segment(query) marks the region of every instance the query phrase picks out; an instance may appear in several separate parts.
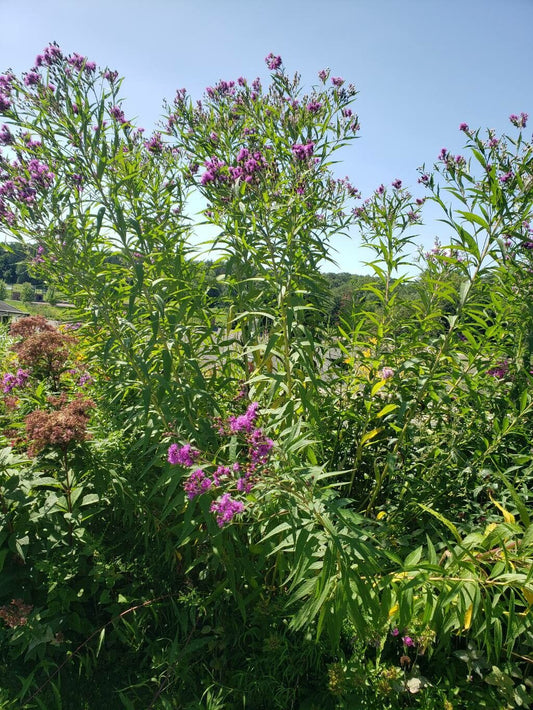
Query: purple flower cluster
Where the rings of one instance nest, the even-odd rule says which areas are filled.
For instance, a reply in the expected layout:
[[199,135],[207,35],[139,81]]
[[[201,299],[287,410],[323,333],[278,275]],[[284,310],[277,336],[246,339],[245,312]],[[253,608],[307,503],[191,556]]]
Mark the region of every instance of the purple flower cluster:
[[40,67],[45,65],[49,67],[60,62],[63,57],[61,50],[57,44],[51,44],[43,50],[43,54],[37,55],[35,62],[36,67]]
[[163,145],[162,138],[160,133],[156,133],[148,140],[144,144],[148,151],[155,154],[163,152]]
[[[244,463],[235,462],[230,465],[218,465],[211,476],[195,462],[201,456],[199,451],[193,449],[189,443],[181,447],[173,443],[168,450],[168,461],[173,464],[194,468],[184,483],[184,489],[189,501],[208,491],[224,486],[226,489],[218,499],[212,503],[211,510],[216,516],[217,524],[221,527],[232,520],[234,515],[244,510],[244,503],[234,499],[228,489],[233,485],[233,490],[243,494],[249,493],[257,480],[260,468],[267,465],[274,444],[256,424],[259,406],[258,402],[252,402],[243,415],[231,416],[224,422],[218,420],[217,425],[217,432],[223,436],[243,435],[242,443],[246,443],[246,448],[241,450],[246,457]],[[213,464],[208,463],[205,468]]]
[[252,431],[248,440],[250,448],[249,449],[251,461],[255,464],[260,463],[265,463],[268,459],[272,450],[274,443],[271,439],[265,436],[261,428],[257,428]]
[[207,160],[203,163],[207,169],[203,174],[200,181],[202,185],[217,182],[225,182],[228,178],[226,164],[215,156]]
[[110,83],[114,83],[117,80],[118,76],[118,71],[116,71],[106,70],[103,75],[104,79],[108,80]]
[[212,480],[207,477],[202,469],[197,469],[192,472],[184,484],[184,489],[189,500],[193,499],[197,496],[208,491],[212,484]]
[[464,132],[468,134],[470,130],[468,124],[464,122],[462,122],[459,127],[459,130]]
[[3,124],[0,130],[0,145],[6,146],[11,145],[14,141],[14,137],[7,125]]
[[228,82],[224,80],[222,80],[213,87],[207,87],[206,90],[207,95],[211,98],[215,98],[225,96],[233,96],[235,93],[235,82],[231,81]]
[[168,463],[175,465],[181,465],[189,467],[194,465],[194,463],[200,454],[200,452],[192,448],[190,444],[186,444],[180,448],[177,444],[173,444],[169,447],[168,454]]
[[259,150],[252,153],[248,148],[241,148],[237,156],[237,163],[240,163],[235,167],[229,167],[230,176],[235,180],[241,179],[248,183],[252,182],[268,164],[265,158]]
[[314,114],[318,113],[321,109],[323,104],[317,101],[313,101],[307,104],[307,110],[309,113]]
[[228,420],[229,428],[230,433],[234,434],[243,431],[251,433],[254,426],[254,423],[258,416],[258,412],[259,406],[258,402],[253,402],[248,407],[245,414],[236,417],[231,415]]
[[505,359],[498,363],[496,367],[490,368],[487,372],[487,374],[498,379],[502,379],[506,377],[509,371],[509,362]]
[[38,159],[33,159],[29,161],[27,168],[30,174],[30,177],[33,184],[39,187],[46,188],[50,186],[56,176],[51,172],[49,166],[45,163],[41,163]]
[[400,189],[402,185],[402,181],[399,179],[395,179],[392,183],[392,187],[395,189]]
[[78,71],[85,70],[86,73],[93,73],[96,69],[96,63],[88,61],[87,58],[82,56],[77,53],[74,53],[67,58],[67,63],[71,66]]
[[28,372],[24,370],[19,368],[16,374],[8,373],[4,374],[2,380],[2,389],[5,394],[9,393],[17,387],[21,387],[25,385],[27,380],[29,376]]
[[244,504],[240,501],[233,499],[229,493],[225,493],[211,504],[210,511],[215,513],[218,526],[222,528],[226,524],[232,521],[233,517],[238,514],[244,511]]
[[506,183],[510,181],[514,176],[513,172],[512,171],[508,171],[508,172],[502,175],[498,178],[501,183]]
[[123,110],[118,106],[114,105],[110,110],[110,114],[118,123],[123,124],[127,123]]
[[302,161],[307,160],[313,156],[315,144],[310,140],[307,144],[294,144],[291,149],[294,156],[297,160]]
[[35,71],[30,71],[25,75],[24,80],[24,84],[27,86],[34,86],[40,84],[41,78],[40,74]]
[[340,88],[344,83],[344,79],[340,77],[332,77],[331,80],[332,83],[335,87]]
[[265,59],[268,69],[274,71],[280,68],[282,61],[281,56],[276,56],[271,52]]
[[521,112],[519,116],[515,114],[511,114],[509,117],[510,122],[515,126],[519,128],[525,128],[527,124],[528,117],[528,113]]
[[9,110],[11,106],[11,102],[8,95],[1,92],[0,93],[0,111],[4,112]]

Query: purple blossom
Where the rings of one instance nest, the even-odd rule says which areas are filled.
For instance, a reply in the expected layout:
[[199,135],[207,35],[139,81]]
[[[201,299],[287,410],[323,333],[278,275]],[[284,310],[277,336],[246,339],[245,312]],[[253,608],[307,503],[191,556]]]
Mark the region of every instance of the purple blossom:
[[273,71],[279,69],[282,63],[281,56],[276,56],[271,52],[265,59],[268,69]]
[[470,131],[468,124],[464,122],[462,122],[459,127],[459,130],[464,132],[467,133]]
[[104,75],[104,79],[108,80],[110,83],[114,83],[118,77],[118,71],[105,70]]
[[264,463],[268,458],[273,447],[274,443],[270,438],[266,437],[261,429],[257,427],[251,434],[249,438],[250,450],[249,448],[250,458],[253,463]]
[[318,76],[320,80],[324,83],[326,82],[328,77],[329,77],[329,69],[323,69],[318,72]]
[[123,110],[118,106],[114,105],[110,110],[110,114],[118,123],[123,124],[127,123]]
[[229,430],[232,434],[237,433],[241,431],[245,431],[249,433],[252,431],[254,423],[258,416],[259,402],[254,402],[249,405],[245,414],[236,417],[231,415],[228,420]]
[[197,469],[193,471],[185,482],[183,486],[189,500],[191,500],[195,497],[207,491],[211,487],[212,483],[211,479],[207,478],[203,470],[201,469]]
[[4,374],[2,380],[2,386],[3,392],[7,394],[17,387],[21,387],[25,385],[27,380],[29,376],[28,372],[24,370],[19,368],[16,374],[8,373]]
[[12,84],[14,79],[14,75],[10,74],[6,74],[4,75],[0,75],[0,93],[4,91],[7,95],[11,92],[12,88]]
[[8,146],[14,142],[14,138],[8,127],[3,123],[0,133],[0,145]]
[[410,647],[414,646],[415,644],[414,640],[409,636],[403,636],[402,638],[402,642],[403,642],[405,646]]
[[30,71],[25,75],[24,80],[24,84],[27,86],[32,86],[37,85],[40,83],[41,79],[40,74],[34,71]]
[[395,189],[400,189],[402,185],[402,181],[399,179],[395,179],[392,183],[392,187]]
[[395,637],[399,636],[399,632],[400,633],[398,628],[394,628],[391,632],[391,635]]
[[45,48],[42,55],[38,55],[36,59],[36,66],[42,66],[43,63],[49,66],[59,63],[62,59],[62,53],[60,48],[55,44],[51,44]]
[[216,520],[219,527],[221,528],[232,520],[235,515],[244,511],[244,504],[240,501],[234,500],[229,493],[225,493],[219,498],[211,504],[210,510],[216,514]]
[[144,143],[144,145],[150,153],[161,153],[163,150],[163,145],[161,135],[160,133],[155,133],[149,140]]
[[449,156],[449,153],[447,149],[446,148],[442,148],[439,154],[438,159],[441,161],[446,162]]
[[501,183],[506,183],[511,180],[514,176],[513,172],[509,171],[498,178]]
[[42,163],[35,158],[30,160],[27,167],[33,184],[45,188],[50,186],[55,177],[54,173],[51,172],[49,167],[46,163]]
[[227,180],[227,174],[223,171],[226,167],[225,163],[216,157],[206,160],[204,164],[207,169],[203,174],[200,181],[202,185],[205,185],[212,182],[223,181]]
[[344,79],[340,77],[332,77],[331,80],[332,84],[336,87],[341,87],[344,83]]
[[519,116],[512,113],[509,117],[510,122],[515,126],[519,128],[525,128],[527,124],[528,117],[528,113],[521,112]]
[[352,116],[353,114],[352,110],[348,108],[346,108],[342,110],[342,116],[346,118],[348,118]]
[[294,144],[291,149],[295,158],[301,161],[308,159],[313,155],[315,144],[311,140],[306,144]]
[[383,380],[387,380],[392,378],[395,374],[394,370],[390,367],[386,366],[381,369],[380,375]]
[[83,373],[78,380],[77,384],[79,387],[83,387],[86,385],[90,384],[94,381],[93,380],[92,376],[88,373]]
[[428,185],[430,181],[430,177],[429,175],[424,173],[424,174],[420,175],[422,176],[418,179],[418,183],[428,186]]
[[187,466],[188,467],[193,466],[195,461],[199,455],[199,451],[193,449],[189,443],[181,447],[174,443],[169,447],[167,459],[170,464]]
[[503,359],[505,360],[500,361],[496,367],[490,368],[487,372],[488,375],[496,378],[501,379],[505,378],[509,371],[509,364],[507,359]]
[[322,107],[322,103],[321,103],[317,101],[314,101],[307,104],[307,109],[309,113],[315,114],[319,112]]
[[0,111],[6,111],[10,109],[11,105],[11,103],[8,96],[0,92]]

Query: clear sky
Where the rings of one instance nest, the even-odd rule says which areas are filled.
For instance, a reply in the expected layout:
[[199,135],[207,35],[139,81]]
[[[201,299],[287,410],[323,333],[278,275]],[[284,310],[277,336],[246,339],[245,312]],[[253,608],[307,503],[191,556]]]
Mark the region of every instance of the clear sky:
[[[138,124],[151,131],[162,112],[162,100],[172,99],[177,88],[186,87],[194,98],[200,98],[203,89],[221,79],[267,77],[264,58],[270,51],[281,55],[288,72],[299,71],[307,86],[317,82],[317,71],[325,67],[355,84],[359,92],[357,107],[361,125],[360,139],[351,144],[338,171],[368,196],[378,185],[399,178],[417,194],[417,166],[434,162],[442,146],[460,152],[464,136],[457,128],[463,120],[473,127],[488,127],[507,132],[509,114],[527,111],[533,124],[533,0],[90,0],[0,0],[0,72],[10,67],[17,73],[31,68],[36,55],[51,41],[57,41],[66,53],[77,52],[102,65],[108,65],[126,77],[123,88],[128,116],[136,116]],[[336,242],[339,269],[361,273],[361,259],[365,258],[356,240]],[[441,228],[431,222],[420,228],[424,246],[428,246]]]

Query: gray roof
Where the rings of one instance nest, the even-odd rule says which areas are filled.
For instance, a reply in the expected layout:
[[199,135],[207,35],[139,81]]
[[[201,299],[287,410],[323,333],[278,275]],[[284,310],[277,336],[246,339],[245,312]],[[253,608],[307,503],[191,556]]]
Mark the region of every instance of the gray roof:
[[21,315],[27,315],[27,313],[5,302],[0,300],[0,313],[4,314]]

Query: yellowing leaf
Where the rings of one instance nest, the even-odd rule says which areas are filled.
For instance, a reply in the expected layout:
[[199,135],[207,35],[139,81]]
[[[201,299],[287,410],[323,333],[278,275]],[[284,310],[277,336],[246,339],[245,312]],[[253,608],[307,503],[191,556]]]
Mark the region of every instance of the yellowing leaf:
[[373,396],[386,384],[386,380],[382,379],[376,383],[372,388],[371,392],[371,396]]
[[489,498],[498,509],[502,512],[503,516],[505,522],[511,523],[515,523],[515,519],[514,515],[508,512],[500,503],[495,500],[491,494],[489,494]]
[[485,537],[489,535],[497,526],[497,524],[495,523],[491,523],[487,525],[485,529],[484,534]]
[[389,610],[388,616],[391,617],[399,610],[399,606],[400,605],[396,604]]
[[361,439],[361,445],[364,445],[376,436],[381,430],[381,428],[375,428],[363,435]]
[[522,591],[524,597],[529,605],[533,605],[533,592],[532,592],[528,589],[524,587],[521,591]]
[[467,609],[464,616],[464,630],[468,630],[470,628],[472,619],[473,606],[471,603],[470,605]]

